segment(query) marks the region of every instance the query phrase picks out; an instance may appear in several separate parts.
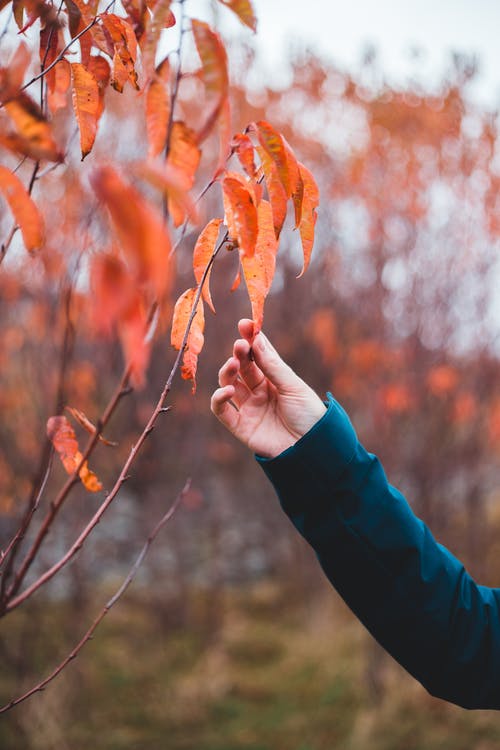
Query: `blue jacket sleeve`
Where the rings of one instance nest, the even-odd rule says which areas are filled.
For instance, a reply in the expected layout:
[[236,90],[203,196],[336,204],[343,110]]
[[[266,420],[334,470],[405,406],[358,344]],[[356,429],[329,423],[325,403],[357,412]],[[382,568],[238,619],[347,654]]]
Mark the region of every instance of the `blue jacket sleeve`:
[[293,446],[274,459],[257,458],[276,490],[283,508],[299,531],[314,549],[328,578],[348,605],[385,649],[432,694],[467,708],[500,709],[500,590],[477,585],[457,559],[434,539],[425,524],[414,515],[401,493],[389,485],[380,462],[362,447],[344,410],[330,395],[328,407],[323,418]]

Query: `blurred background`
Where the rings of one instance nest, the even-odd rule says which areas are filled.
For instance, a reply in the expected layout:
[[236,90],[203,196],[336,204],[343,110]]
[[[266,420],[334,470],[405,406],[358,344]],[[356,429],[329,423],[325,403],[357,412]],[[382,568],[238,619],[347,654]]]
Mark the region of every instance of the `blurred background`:
[[[256,37],[240,28],[218,4],[188,0],[189,11],[214,23],[225,37],[231,66],[234,133],[253,120],[266,119],[279,129],[319,182],[321,195],[313,263],[300,281],[300,244],[289,217],[280,248],[277,273],[265,310],[265,330],[285,358],[320,394],[330,390],[348,410],[366,448],[380,456],[392,483],[402,489],[415,511],[482,584],[500,584],[500,373],[499,352],[500,162],[497,109],[500,99],[499,6],[491,1],[405,4],[364,0],[349,3],[255,1],[260,26]],[[0,745],[7,750],[35,749],[302,750],[492,750],[500,746],[500,718],[493,712],[469,713],[432,698],[381,651],[323,579],[313,555],[291,527],[253,457],[226,434],[208,411],[220,364],[230,353],[238,319],[251,311],[244,290],[228,293],[236,270],[234,254],[225,253],[211,274],[216,316],[208,317],[196,395],[178,378],[170,397],[172,408],[149,439],[108,517],[66,571],[23,607],[1,621],[1,703],[37,682],[73,647],[128,570],[153,525],[190,477],[193,483],[183,505],[155,543],[134,584],[78,658],[47,690],[0,719]],[[61,306],[61,269],[77,262],[75,231],[91,221],[80,181],[104,153],[126,160],[144,153],[143,128],[130,86],[121,96],[111,89],[94,151],[81,167],[76,156],[61,175],[48,176],[40,201],[52,231],[49,251],[33,262],[13,253],[0,274],[0,548],[11,538],[24,507],[57,385],[59,353],[67,320]],[[120,347],[94,336],[88,323],[91,307],[84,288],[74,290],[71,317],[74,338],[64,401],[96,419],[122,371]],[[91,466],[109,488],[151,411],[175,357],[161,323],[146,387],[126,398],[105,433],[118,447],[99,446]],[[61,557],[101,500],[77,490],[58,519],[34,574]],[[197,233],[191,230],[178,251],[175,297],[192,282],[191,253]],[[197,81],[186,81],[180,100],[186,116],[200,109]],[[206,184],[217,143],[206,145],[198,187]],[[218,197],[209,193],[203,209],[206,220],[221,213]],[[65,477],[57,465],[45,494],[47,504]],[[61,217],[62,197],[70,209]]]

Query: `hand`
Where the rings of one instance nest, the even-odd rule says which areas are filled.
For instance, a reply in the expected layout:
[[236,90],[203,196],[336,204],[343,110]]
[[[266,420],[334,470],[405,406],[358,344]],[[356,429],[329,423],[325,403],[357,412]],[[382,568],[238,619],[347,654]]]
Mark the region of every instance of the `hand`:
[[241,338],[235,341],[232,355],[219,371],[219,388],[214,392],[211,402],[212,411],[231,433],[256,453],[264,457],[272,458],[291,446],[311,428],[325,414],[325,406],[317,395],[282,359],[262,332],[254,336],[254,326],[252,320],[242,319],[238,325]]

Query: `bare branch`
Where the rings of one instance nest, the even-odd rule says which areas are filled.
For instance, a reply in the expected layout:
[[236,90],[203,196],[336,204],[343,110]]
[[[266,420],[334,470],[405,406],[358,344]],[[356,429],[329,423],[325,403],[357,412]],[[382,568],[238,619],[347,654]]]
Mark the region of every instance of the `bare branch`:
[[135,562],[118,590],[107,602],[83,637],[67,656],[47,677],[21,696],[12,700],[0,709],[0,714],[9,710],[23,702],[36,693],[44,690],[48,684],[58,676],[70,662],[76,658],[85,645],[92,637],[95,631],[104,618],[125,592],[132,582],[152,544],[158,534],[175,513],[189,489],[192,480],[188,479],[173,504],[160,520],[149,535]]

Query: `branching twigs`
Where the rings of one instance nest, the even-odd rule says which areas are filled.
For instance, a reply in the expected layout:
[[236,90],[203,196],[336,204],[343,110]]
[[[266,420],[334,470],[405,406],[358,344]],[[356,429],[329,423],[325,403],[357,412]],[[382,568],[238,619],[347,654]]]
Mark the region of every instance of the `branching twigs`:
[[[26,573],[27,563],[31,564],[41,543],[52,521],[50,512],[47,517],[51,520],[44,523],[36,540],[14,582],[18,586],[14,591],[14,584],[8,592],[8,600],[5,607],[5,612],[10,612],[24,602],[34,593],[55,576],[79,551],[92,531],[99,522],[115,498],[128,476],[129,471],[144,442],[152,431],[160,414],[168,410],[165,406],[166,399],[171,389],[173,379],[179,367],[199,301],[209,272],[218,254],[228,238],[227,230],[215,249],[205,268],[204,272],[197,289],[192,309],[178,353],[169,375],[155,408],[137,441],[132,447],[127,458],[113,487],[107,497],[75,541],[63,557],[16,597],[14,595]],[[74,483],[78,481],[77,471],[69,479],[65,486],[69,485],[66,494]],[[98,437],[97,433],[92,436],[97,442]]]
[[175,500],[173,504],[160,520],[149,535],[140,553],[121,586],[105,605],[87,631],[78,643],[66,657],[46,678],[22,695],[0,708],[0,714],[5,712],[23,702],[36,693],[44,690],[48,684],[52,681],[76,658],[87,642],[91,640],[96,629],[111,609],[123,595],[132,582],[146,555],[159,532],[173,516],[190,487],[190,479],[188,479],[184,487]]
[[[128,385],[130,374],[130,367],[127,367],[101,418],[97,421],[96,431],[89,439],[82,454],[82,458],[72,475],[70,475],[57,496],[51,503],[50,508],[43,521],[34,542],[24,558],[11,586],[7,592],[6,599],[11,599],[18,591],[35,557],[57,514],[73,486],[78,483],[80,470],[97,443],[101,434],[121,399],[130,392]],[[11,609],[4,606],[4,611]]]

